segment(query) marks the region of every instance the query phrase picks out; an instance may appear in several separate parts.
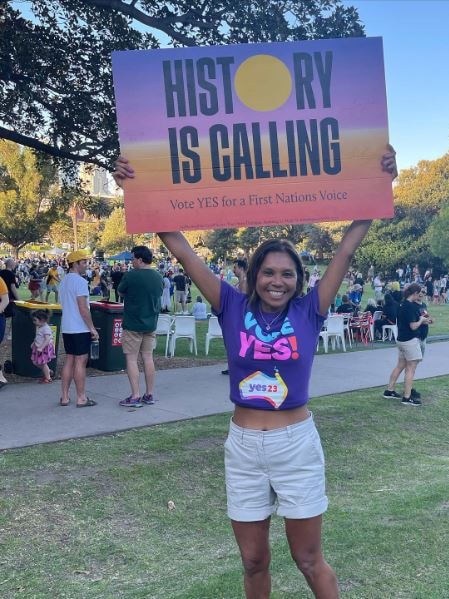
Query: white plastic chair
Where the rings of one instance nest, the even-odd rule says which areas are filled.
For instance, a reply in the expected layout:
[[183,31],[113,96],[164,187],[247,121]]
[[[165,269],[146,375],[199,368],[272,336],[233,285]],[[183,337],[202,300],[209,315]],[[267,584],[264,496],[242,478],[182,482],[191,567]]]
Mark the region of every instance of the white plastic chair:
[[372,322],[371,323],[370,328],[371,338],[373,342],[375,339],[374,324],[376,321],[381,319],[383,312],[382,310],[376,310],[373,314]]
[[219,338],[223,338],[222,330],[219,323],[217,316],[210,316],[208,323],[208,330],[206,335],[205,346],[205,354],[208,355],[210,342],[213,339]]
[[347,336],[350,348],[352,348],[352,343],[353,339],[352,330],[350,326],[351,319],[352,317],[352,313],[342,313],[339,315],[343,317],[343,325],[344,331]]
[[192,316],[176,316],[174,320],[174,327],[170,342],[171,356],[173,357],[175,352],[176,340],[180,338],[184,338],[189,339],[189,348],[191,353],[194,349],[195,355],[197,355],[196,329],[195,322],[195,318]]
[[319,335],[323,340],[324,350],[326,354],[328,351],[328,345],[329,339],[331,339],[332,349],[335,349],[335,344],[339,345],[340,339],[342,344],[343,349],[346,353],[345,337],[344,328],[344,317],[340,315],[336,315],[328,317],[326,329],[321,331]]
[[169,348],[170,340],[173,330],[172,328],[174,320],[172,316],[164,314],[161,314],[158,316],[157,327],[155,332],[157,341],[157,336],[166,336],[165,353],[165,357],[167,357]]
[[395,341],[397,340],[398,332],[398,328],[396,324],[391,324],[393,325],[383,325],[382,328],[382,341],[384,342],[388,338],[389,341],[391,341],[393,337]]

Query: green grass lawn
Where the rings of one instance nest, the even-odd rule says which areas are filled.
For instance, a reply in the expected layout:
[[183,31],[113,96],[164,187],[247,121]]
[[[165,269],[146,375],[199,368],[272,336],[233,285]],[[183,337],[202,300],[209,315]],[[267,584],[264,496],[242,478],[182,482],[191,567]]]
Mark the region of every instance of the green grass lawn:
[[[222,443],[225,439],[229,415],[221,415],[104,436],[0,452],[0,595],[2,599],[31,598],[242,599],[241,564],[225,511]],[[382,399],[380,388],[315,399],[310,403],[322,438],[327,460],[327,476],[330,507],[324,519],[323,539],[326,557],[336,570],[344,599],[447,599],[449,595],[449,570],[446,565],[449,542],[449,503],[448,499],[449,445],[447,427],[449,419],[449,376],[419,382],[425,406],[413,410],[395,401]],[[312,597],[289,556],[281,519],[273,518],[271,538],[273,550],[273,599],[292,599]],[[174,511],[167,508],[168,500],[176,503]]]

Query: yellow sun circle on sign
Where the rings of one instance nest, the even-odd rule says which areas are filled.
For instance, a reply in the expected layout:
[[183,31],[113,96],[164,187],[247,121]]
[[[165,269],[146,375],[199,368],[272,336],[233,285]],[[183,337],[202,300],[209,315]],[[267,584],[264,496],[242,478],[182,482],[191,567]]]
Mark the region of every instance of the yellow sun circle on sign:
[[261,54],[249,58],[242,63],[237,70],[234,80],[234,88],[241,102],[249,108],[258,111],[271,111],[276,109],[283,105],[290,96],[292,88],[292,81],[290,73],[284,62],[274,56]]

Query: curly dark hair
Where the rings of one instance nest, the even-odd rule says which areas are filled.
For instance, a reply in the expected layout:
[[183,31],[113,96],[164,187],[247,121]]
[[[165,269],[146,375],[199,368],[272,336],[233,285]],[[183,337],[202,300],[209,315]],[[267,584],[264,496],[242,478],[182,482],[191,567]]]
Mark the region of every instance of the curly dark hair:
[[33,310],[30,314],[31,319],[38,319],[36,320],[48,322],[52,315],[52,311],[48,309],[35,309],[37,310]]
[[304,281],[304,268],[299,255],[295,247],[288,239],[280,238],[275,238],[263,242],[255,251],[250,260],[247,275],[247,292],[250,304],[255,305],[258,299],[256,288],[256,284],[257,276],[263,262],[268,254],[276,252],[287,254],[293,261],[296,267],[297,279],[296,292],[294,298],[302,294]]

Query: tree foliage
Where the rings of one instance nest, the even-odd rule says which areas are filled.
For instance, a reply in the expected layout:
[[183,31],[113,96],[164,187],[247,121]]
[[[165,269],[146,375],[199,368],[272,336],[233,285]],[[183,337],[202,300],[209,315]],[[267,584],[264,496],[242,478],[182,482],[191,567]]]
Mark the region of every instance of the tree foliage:
[[444,205],[449,199],[449,153],[434,161],[420,161],[416,167],[401,172],[394,190],[395,202],[395,214],[392,220],[375,222],[357,253],[356,257],[358,265],[365,270],[372,264],[379,270],[393,273],[399,264],[417,264],[423,267],[433,266],[439,269],[443,256],[436,251],[437,245],[430,243],[429,229]]
[[58,174],[47,155],[37,154],[28,148],[23,148],[16,144],[5,140],[0,140],[0,241],[9,244],[13,249],[16,256],[19,250],[27,244],[32,242],[39,241],[47,232],[52,224],[58,217],[58,210],[57,206],[59,198]]
[[333,254],[342,235],[341,231],[342,227],[340,223],[321,223],[315,224],[306,225],[304,233],[305,234],[307,250],[314,253],[317,260],[321,260]]
[[448,202],[442,207],[440,212],[431,225],[428,234],[429,241],[431,250],[434,255],[440,257],[446,267],[449,268],[449,199]]
[[206,246],[210,249],[213,260],[225,260],[231,257],[238,246],[237,228],[229,228],[227,229],[220,229],[211,231],[206,235],[205,242]]
[[356,9],[342,5],[340,0],[239,0],[222,0],[198,2],[178,0],[168,3],[157,0],[112,0],[30,0],[25,3],[6,2],[0,45],[0,137],[46,152],[56,157],[88,162],[108,167],[110,161],[118,154],[118,145],[110,63],[110,55],[113,50],[159,48],[161,33],[168,45],[185,46],[266,41],[304,40],[365,35]]
[[442,203],[446,202],[449,198],[449,152],[440,158],[432,161],[421,161],[414,167],[401,171],[395,189],[395,200],[397,205],[406,208],[415,208],[422,212],[423,208],[427,214],[433,215],[437,213]]
[[125,250],[125,249],[130,250],[133,246],[142,244],[146,245],[149,240],[142,235],[131,235],[126,232],[126,225],[124,208],[115,208],[105,222],[103,231],[100,238],[101,242],[101,247],[108,252],[117,252]]

